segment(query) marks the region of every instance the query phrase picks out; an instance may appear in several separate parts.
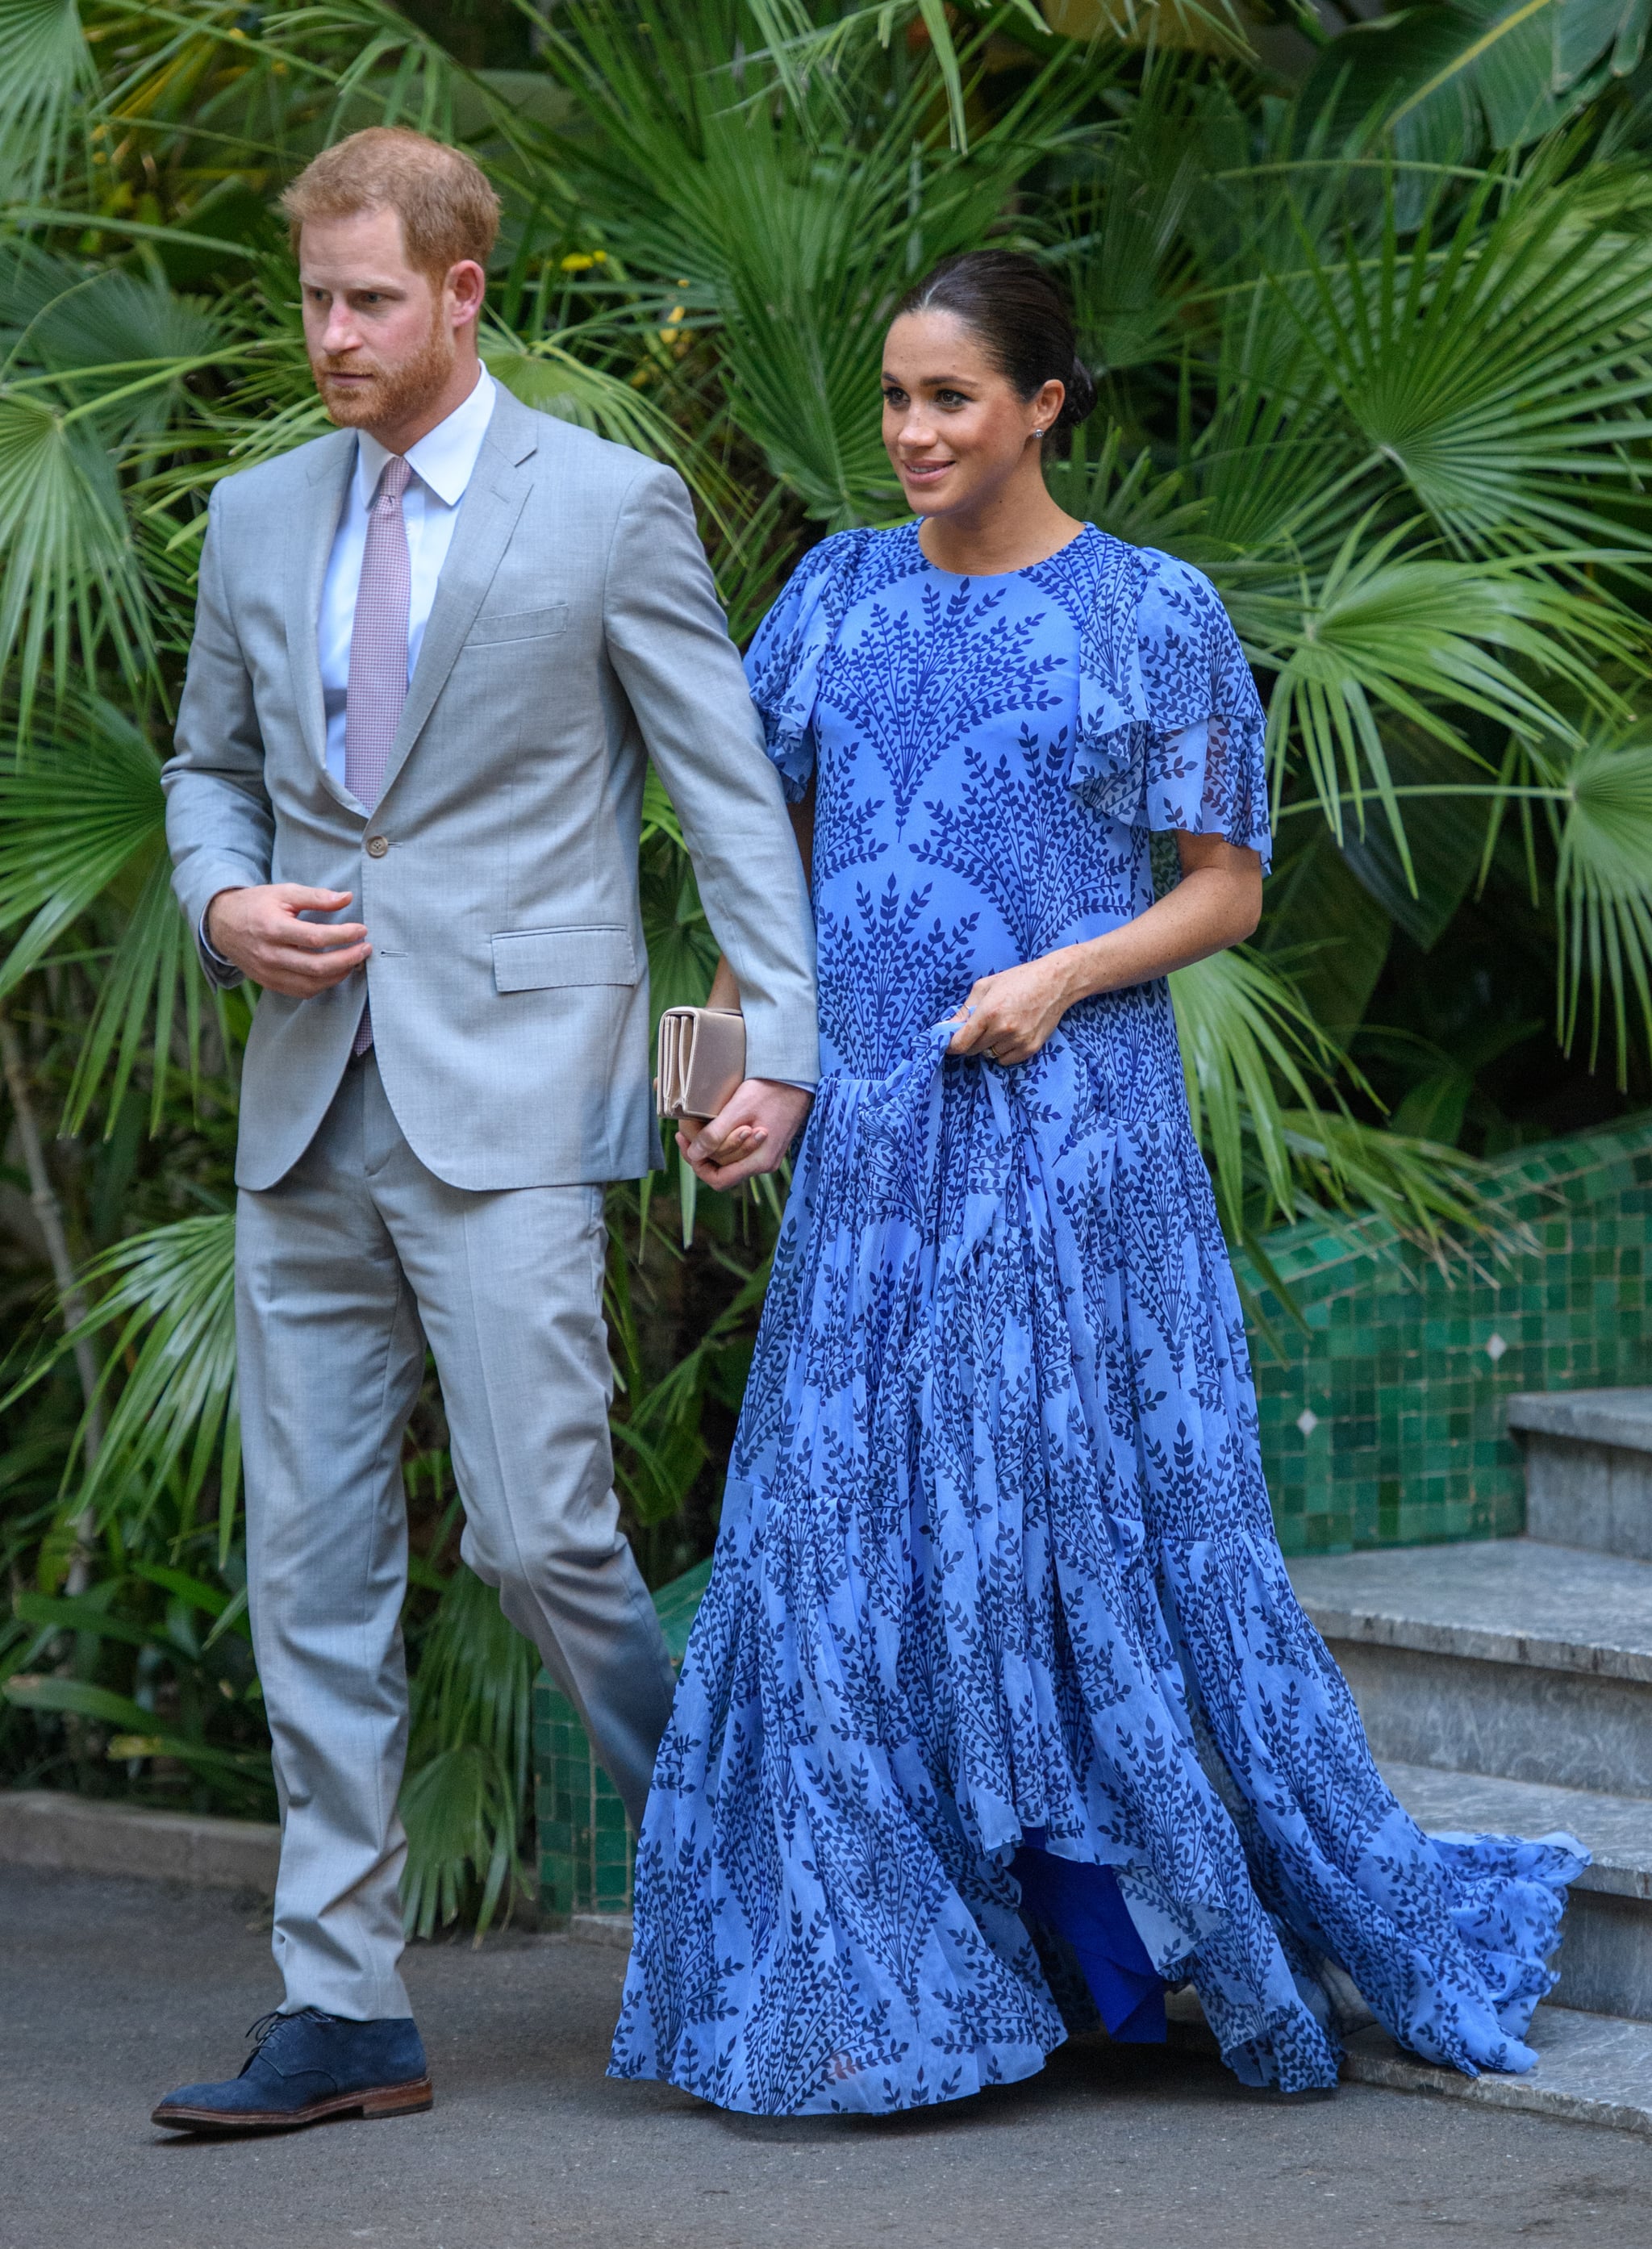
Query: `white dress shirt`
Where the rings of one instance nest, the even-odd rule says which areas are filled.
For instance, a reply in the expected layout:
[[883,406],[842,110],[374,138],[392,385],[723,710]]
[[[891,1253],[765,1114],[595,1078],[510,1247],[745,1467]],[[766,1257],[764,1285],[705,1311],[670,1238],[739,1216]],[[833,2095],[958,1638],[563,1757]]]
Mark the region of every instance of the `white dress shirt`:
[[[462,404],[406,451],[412,472],[403,502],[410,564],[408,664],[411,678],[459,510],[493,410],[497,386],[484,367],[472,392]],[[319,622],[319,652],[326,713],[326,762],[329,774],[341,788],[346,781],[346,705],[350,648],[370,506],[389,452],[364,430],[357,437],[357,455],[324,581]]]

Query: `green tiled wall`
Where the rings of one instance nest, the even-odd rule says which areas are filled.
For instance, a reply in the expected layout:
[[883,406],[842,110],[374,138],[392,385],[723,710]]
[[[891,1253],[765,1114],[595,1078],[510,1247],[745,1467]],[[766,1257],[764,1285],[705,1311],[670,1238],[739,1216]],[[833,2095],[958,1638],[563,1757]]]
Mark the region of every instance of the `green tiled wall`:
[[[1288,1554],[1515,1534],[1524,1526],[1521,1456],[1504,1429],[1504,1401],[1513,1391],[1579,1388],[1652,1380],[1652,1319],[1648,1318],[1647,1277],[1652,1271],[1652,1116],[1623,1126],[1523,1150],[1497,1167],[1496,1189],[1505,1219],[1527,1229],[1531,1247],[1508,1262],[1444,1276],[1412,1253],[1382,1254],[1388,1237],[1368,1227],[1355,1238],[1312,1224],[1278,1234],[1268,1244],[1274,1268],[1291,1289],[1307,1332],[1291,1320],[1254,1272],[1249,1275],[1284,1357],[1258,1335],[1253,1345],[1263,1456],[1281,1539]],[[542,1674],[534,1701],[540,1900],[554,1912],[630,1910],[632,1840],[618,1797],[595,1764],[573,1708]],[[711,1566],[704,1563],[655,1597],[674,1661],[679,1661]]]
[[[634,1840],[619,1795],[591,1757],[588,1737],[573,1705],[542,1671],[534,1690],[533,1728],[540,1902],[547,1911],[616,1913],[630,1910]],[[707,1559],[655,1595],[655,1601],[674,1667],[679,1663],[712,1567]]]
[[1506,1218],[1528,1230],[1528,1253],[1446,1276],[1414,1255],[1386,1258],[1317,1224],[1279,1233],[1268,1245],[1276,1268],[1294,1295],[1308,1331],[1296,1327],[1250,1274],[1284,1357],[1252,1334],[1263,1450],[1278,1531],[1287,1554],[1514,1535],[1525,1523],[1521,1455],[1504,1430],[1504,1400],[1515,1391],[1588,1388],[1652,1380],[1652,1321],[1648,1315],[1647,1277],[1652,1271],[1652,1117],[1618,1127],[1522,1150],[1497,1166],[1495,1192]]

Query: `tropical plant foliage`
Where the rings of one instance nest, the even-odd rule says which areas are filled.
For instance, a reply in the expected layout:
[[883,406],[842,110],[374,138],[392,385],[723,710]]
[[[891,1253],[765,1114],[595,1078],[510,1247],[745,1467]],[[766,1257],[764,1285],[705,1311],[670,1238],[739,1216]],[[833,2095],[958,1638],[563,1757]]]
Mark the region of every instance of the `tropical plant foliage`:
[[[318,147],[367,122],[403,120],[465,142],[491,170],[506,206],[483,344],[495,374],[530,403],[676,462],[692,483],[733,628],[743,639],[802,547],[835,526],[892,519],[898,503],[876,428],[878,354],[891,303],[940,255],[991,238],[1033,249],[1069,282],[1103,405],[1055,485],[1070,512],[1200,564],[1225,596],[1266,697],[1280,860],[1257,943],[1174,980],[1190,1097],[1229,1233],[1266,1274],[1268,1230],[1311,1212],[1448,1261],[1481,1235],[1476,1159],[1644,1097],[1652,1017],[1652,712],[1643,691],[1652,557],[1646,499],[1652,390],[1652,78],[1642,60],[1647,0],[1435,0],[1333,35],[1318,11],[1163,0],[522,0],[244,6],[241,0],[0,0],[0,1000],[14,1127],[1,1211],[10,1368],[0,1517],[12,1600],[0,1633],[0,1757],[10,1774],[256,1812],[272,1801],[245,1604],[231,1322],[231,1147],[247,999],[210,993],[168,894],[159,776],[190,631],[194,565],[211,483],[319,431],[273,196]],[[699,1200],[681,1172],[611,1195],[609,1283],[616,1474],[631,1532],[656,1584],[705,1552],[779,1211],[774,1194]],[[433,1384],[410,1436],[410,1927],[499,1911],[521,1870],[531,1656],[456,1557],[457,1509]],[[643,897],[657,1006],[703,994],[716,956],[668,801],[650,785]]]

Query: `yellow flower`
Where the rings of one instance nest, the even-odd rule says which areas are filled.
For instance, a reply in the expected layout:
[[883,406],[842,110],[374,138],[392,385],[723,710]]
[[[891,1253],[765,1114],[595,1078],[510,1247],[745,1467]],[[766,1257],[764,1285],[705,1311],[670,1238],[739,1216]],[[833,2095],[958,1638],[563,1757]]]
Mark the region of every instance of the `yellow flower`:
[[606,261],[606,253],[599,251],[589,253],[572,253],[561,259],[561,270],[569,273],[586,271]]

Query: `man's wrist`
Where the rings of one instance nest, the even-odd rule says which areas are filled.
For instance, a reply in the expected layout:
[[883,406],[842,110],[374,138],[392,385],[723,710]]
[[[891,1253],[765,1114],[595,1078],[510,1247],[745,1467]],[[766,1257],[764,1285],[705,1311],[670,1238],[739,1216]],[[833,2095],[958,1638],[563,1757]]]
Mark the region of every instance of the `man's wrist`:
[[224,898],[237,894],[247,886],[237,884],[224,886],[215,891],[209,899],[202,917],[202,927],[210,943],[212,918],[216,906]]
[[244,886],[236,885],[224,888],[212,895],[203,911],[198,927],[198,937],[201,947],[213,964],[227,971],[233,971],[237,966],[221,949],[213,939],[211,923],[213,910],[219,900]]

